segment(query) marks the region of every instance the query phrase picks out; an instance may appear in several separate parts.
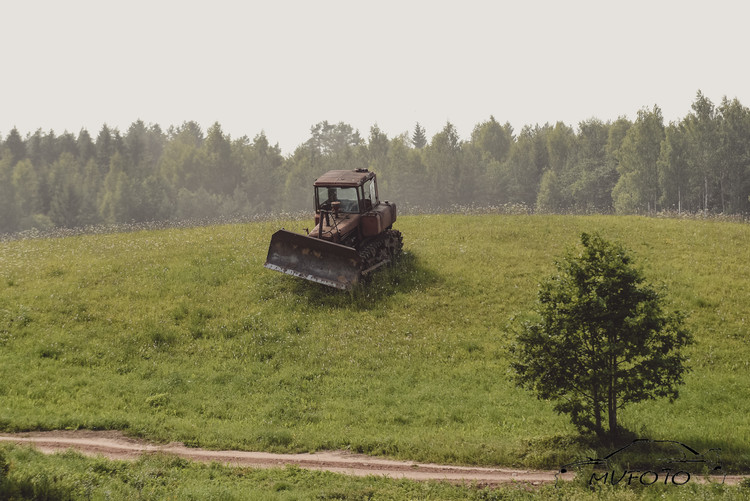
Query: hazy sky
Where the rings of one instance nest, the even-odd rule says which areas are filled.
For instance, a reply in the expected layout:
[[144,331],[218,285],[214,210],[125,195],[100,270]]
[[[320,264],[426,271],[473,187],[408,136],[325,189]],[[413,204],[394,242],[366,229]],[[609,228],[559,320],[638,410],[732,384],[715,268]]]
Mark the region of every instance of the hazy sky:
[[309,137],[310,126],[322,121],[350,123],[365,139],[374,123],[391,137],[411,130],[420,121],[430,138],[450,120],[466,140],[475,125],[493,116],[500,122],[510,122],[517,131],[527,124],[562,121],[572,126],[592,116],[609,121],[623,115],[633,120],[640,108],[659,105],[667,122],[686,116],[699,89],[718,106],[724,95],[750,107],[750,3],[743,1],[636,1],[622,2],[565,0],[515,1],[341,1],[319,0],[211,1],[0,0],[0,137],[16,126],[23,135],[38,129],[77,133],[84,127],[95,137],[103,124],[125,131],[135,119],[166,128],[192,119],[206,129],[217,120],[233,138],[246,135],[251,138],[262,131],[287,154]]

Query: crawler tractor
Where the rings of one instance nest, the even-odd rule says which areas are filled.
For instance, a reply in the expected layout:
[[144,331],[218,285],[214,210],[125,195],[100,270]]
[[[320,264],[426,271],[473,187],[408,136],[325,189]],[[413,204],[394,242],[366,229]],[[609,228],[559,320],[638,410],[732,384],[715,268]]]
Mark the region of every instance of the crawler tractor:
[[379,201],[376,174],[365,169],[352,170],[333,170],[326,173],[314,182],[315,227],[306,236],[281,229],[272,236],[265,267],[329,286],[346,290],[351,289],[364,276],[384,265],[393,262],[402,251],[402,237],[399,231],[392,229],[397,213],[395,204]]

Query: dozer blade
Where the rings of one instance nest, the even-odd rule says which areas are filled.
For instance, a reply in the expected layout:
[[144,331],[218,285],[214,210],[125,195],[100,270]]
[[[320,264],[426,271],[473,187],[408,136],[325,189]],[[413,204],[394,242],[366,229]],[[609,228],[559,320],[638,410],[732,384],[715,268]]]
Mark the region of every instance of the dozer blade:
[[357,283],[360,277],[362,261],[358,253],[355,249],[346,246],[283,230],[278,230],[272,237],[265,267],[271,269],[336,288],[347,290]]

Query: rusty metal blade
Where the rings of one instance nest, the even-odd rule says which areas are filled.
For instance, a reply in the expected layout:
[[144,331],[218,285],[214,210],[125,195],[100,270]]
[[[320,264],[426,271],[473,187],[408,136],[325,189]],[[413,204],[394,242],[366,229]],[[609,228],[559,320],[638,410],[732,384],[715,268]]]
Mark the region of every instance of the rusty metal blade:
[[361,274],[362,261],[357,251],[353,248],[284,230],[278,230],[272,237],[265,266],[267,268],[340,289],[348,290],[358,282]]

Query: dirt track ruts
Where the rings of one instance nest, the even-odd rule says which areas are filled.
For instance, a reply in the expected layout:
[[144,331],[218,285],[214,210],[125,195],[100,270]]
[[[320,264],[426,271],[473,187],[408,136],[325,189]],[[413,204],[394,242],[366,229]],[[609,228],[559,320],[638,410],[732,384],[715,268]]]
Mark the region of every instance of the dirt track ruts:
[[[415,480],[432,480],[474,484],[482,486],[493,486],[516,483],[535,485],[554,483],[556,470],[532,470],[446,465],[390,460],[342,451],[290,454],[238,451],[218,451],[187,447],[180,443],[157,445],[141,440],[129,438],[116,431],[79,431],[32,432],[11,434],[0,434],[0,442],[9,442],[30,445],[43,452],[50,453],[72,449],[89,456],[99,456],[119,460],[134,460],[145,454],[167,454],[191,460],[257,468],[269,468],[295,465],[301,468],[328,471],[358,476],[378,475],[394,478],[405,478]],[[736,484],[745,476],[726,476],[726,484]],[[569,473],[561,478],[570,479],[573,475]]]

